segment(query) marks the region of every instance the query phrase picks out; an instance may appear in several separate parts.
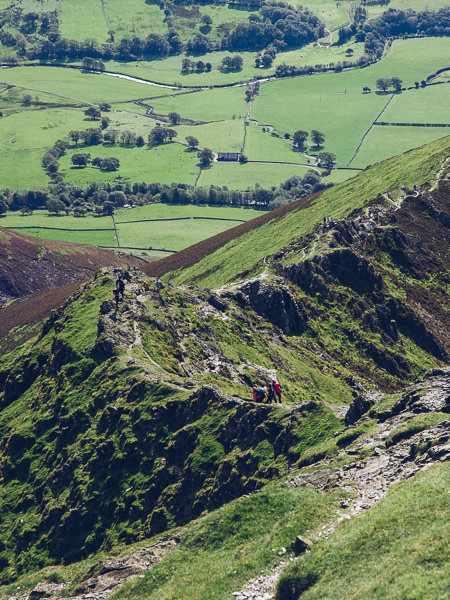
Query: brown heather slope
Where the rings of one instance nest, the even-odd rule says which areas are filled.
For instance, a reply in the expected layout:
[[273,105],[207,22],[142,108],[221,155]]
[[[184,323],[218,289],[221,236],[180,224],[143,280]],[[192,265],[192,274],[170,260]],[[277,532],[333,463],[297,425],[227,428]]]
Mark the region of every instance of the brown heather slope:
[[[105,266],[124,268],[132,266],[141,268],[142,261],[130,256],[119,256],[110,251],[90,246],[35,238],[0,227],[0,351],[4,351],[24,341],[33,335],[38,324],[49,315],[51,309],[58,307],[76,290],[80,283],[90,278],[98,268]],[[12,304],[2,307],[2,304],[15,299]]]
[[62,286],[89,278],[99,267],[106,266],[126,267],[127,265],[140,267],[142,263],[134,257],[118,256],[111,251],[87,245],[40,239],[0,227],[0,304],[30,294]]

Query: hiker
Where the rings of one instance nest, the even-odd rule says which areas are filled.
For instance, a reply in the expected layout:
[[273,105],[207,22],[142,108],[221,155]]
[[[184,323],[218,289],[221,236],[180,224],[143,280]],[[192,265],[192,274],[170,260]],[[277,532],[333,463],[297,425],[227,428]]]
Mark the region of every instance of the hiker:
[[117,280],[116,281],[116,288],[119,292],[123,300],[124,296],[124,291],[125,285],[121,275],[119,275]]
[[275,401],[275,391],[272,384],[268,384],[267,386],[268,390],[267,395],[267,403],[271,403]]
[[113,295],[115,300],[116,308],[116,312],[117,312],[119,305],[119,295],[120,295],[118,287],[113,290]]
[[255,402],[264,402],[266,391],[264,387],[260,386],[257,386],[256,383],[253,387],[253,398]]
[[155,290],[157,294],[159,294],[162,287],[162,284],[158,277],[156,282],[156,286]]
[[141,283],[141,287],[143,291],[144,292],[148,292],[150,289],[150,287],[148,283],[144,280],[142,280]]
[[272,384],[271,386],[273,390],[274,394],[277,398],[279,403],[281,403],[282,402],[281,397],[281,387],[278,381],[274,380],[272,380]]

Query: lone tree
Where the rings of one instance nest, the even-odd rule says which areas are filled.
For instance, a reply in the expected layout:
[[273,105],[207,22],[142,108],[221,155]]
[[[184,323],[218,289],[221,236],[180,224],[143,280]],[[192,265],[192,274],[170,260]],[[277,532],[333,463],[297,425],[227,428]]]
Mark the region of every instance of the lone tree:
[[329,170],[333,169],[334,166],[336,162],[336,157],[333,153],[327,152],[322,152],[317,155],[318,161],[318,166]]
[[293,141],[296,148],[300,150],[304,149],[306,140],[307,140],[308,136],[308,132],[303,130],[298,130],[294,133],[293,137]]
[[103,159],[102,159],[99,165],[100,169],[103,171],[115,171],[119,169],[120,167],[120,162],[118,158],[114,157],[108,157]]
[[72,163],[80,168],[85,168],[90,160],[91,156],[89,153],[80,153],[78,154],[74,154],[71,158]]
[[384,92],[385,91],[386,91],[389,86],[391,82],[391,80],[387,78],[379,78],[378,80],[377,78],[376,85],[377,89]]
[[315,129],[311,130],[311,137],[313,142],[316,147],[320,147],[323,146],[325,139],[325,135],[321,132]]
[[193,150],[193,149],[197,148],[199,143],[198,139],[192,136],[186,136],[185,140],[186,140],[188,147]]
[[168,115],[168,117],[172,125],[178,125],[181,121],[181,115],[176,112],[169,112]]
[[398,92],[401,91],[402,87],[402,81],[400,78],[396,77],[392,77],[390,81],[391,86],[395,89],[394,90]]
[[101,115],[101,113],[99,109],[95,106],[91,106],[83,112],[87,116],[92,120],[100,119]]
[[57,215],[59,215],[59,213],[65,209],[65,205],[61,200],[53,198],[49,198],[46,203],[46,207],[49,212],[49,213],[53,213]]
[[198,152],[197,155],[200,161],[200,166],[203,168],[210,166],[210,165],[214,158],[214,155],[211,149],[207,148],[204,148]]
[[69,134],[69,138],[77,145],[79,138],[80,140],[81,135],[80,131],[76,130],[72,130]]

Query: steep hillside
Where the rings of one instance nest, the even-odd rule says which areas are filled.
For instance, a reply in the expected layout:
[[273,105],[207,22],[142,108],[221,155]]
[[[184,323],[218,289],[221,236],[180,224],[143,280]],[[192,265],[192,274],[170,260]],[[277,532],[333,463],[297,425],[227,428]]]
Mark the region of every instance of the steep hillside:
[[[450,136],[441,139],[388,160],[367,168],[356,177],[324,191],[320,195],[301,200],[285,213],[273,213],[274,219],[268,221],[266,225],[242,235],[225,245],[221,243],[212,254],[210,245],[207,252],[203,252],[203,247],[199,244],[197,262],[190,268],[186,269],[183,262],[173,264],[173,258],[164,259],[149,266],[149,274],[161,275],[161,267],[171,271],[167,276],[172,283],[205,286],[213,288],[221,286],[232,281],[251,276],[263,271],[265,258],[276,254],[280,248],[313,231],[316,224],[325,218],[338,219],[347,217],[352,211],[362,207],[385,194],[390,194],[394,200],[401,195],[402,185],[411,188],[415,185],[432,186],[438,172],[449,155]],[[182,251],[192,256],[195,247]],[[172,272],[176,268],[181,270]]]
[[[114,268],[100,270],[47,319],[39,335],[0,359],[0,563],[4,585],[41,568],[59,583],[72,580],[75,597],[106,598],[119,584],[107,586],[101,575],[113,571],[134,574],[149,571],[118,594],[121,598],[202,598],[257,597],[273,594],[281,560],[297,534],[311,534],[315,541],[334,534],[340,501],[350,508],[348,518],[378,502],[393,484],[447,457],[449,336],[448,327],[449,241],[449,182],[444,142],[429,157],[423,149],[417,151],[416,180],[400,169],[404,158],[372,168],[379,181],[353,179],[354,196],[344,184],[327,197],[330,220],[317,219],[324,194],[245,234],[229,246],[167,281],[159,294],[152,289],[156,283],[134,268],[126,271],[125,299],[116,307],[112,297],[115,277]],[[329,588],[324,566],[333,547],[320,545],[308,564],[307,582],[293,566],[279,583],[278,600],[294,599],[305,589],[318,584],[316,598]],[[148,538],[157,546],[140,545],[129,562],[94,565],[96,556]],[[268,383],[277,378],[282,385],[282,403],[263,404],[252,402],[251,385]],[[182,278],[192,284],[196,272],[206,281],[223,282],[214,289],[172,284]],[[421,490],[429,486],[442,490],[442,471],[413,483]],[[50,565],[67,564],[87,559],[67,575],[51,575]],[[426,520],[441,512],[441,490],[423,513]],[[241,245],[238,265],[228,263],[235,245]],[[387,597],[385,583],[379,589],[366,598]],[[349,533],[357,546],[365,527]],[[345,564],[351,573],[356,557],[350,555]],[[262,581],[247,584],[264,570]],[[401,585],[398,599],[411,590]],[[344,588],[341,599],[356,592]],[[147,280],[151,291],[143,291],[142,280]],[[411,544],[417,541],[416,531],[410,531]],[[403,494],[393,489],[395,504]],[[428,544],[440,543],[433,533]],[[209,259],[210,271],[200,274]],[[406,511],[394,517],[401,523]]]

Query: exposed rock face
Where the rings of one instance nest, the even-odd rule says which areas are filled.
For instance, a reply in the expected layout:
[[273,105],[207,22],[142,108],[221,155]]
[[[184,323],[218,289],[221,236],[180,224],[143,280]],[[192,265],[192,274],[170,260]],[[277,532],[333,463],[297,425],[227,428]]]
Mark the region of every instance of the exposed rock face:
[[306,306],[296,301],[287,286],[283,285],[279,285],[276,287],[263,284],[260,280],[255,280],[241,286],[240,292],[245,294],[248,300],[248,303],[255,312],[271,323],[278,327],[287,335],[301,335],[305,330],[308,320],[308,312]]

